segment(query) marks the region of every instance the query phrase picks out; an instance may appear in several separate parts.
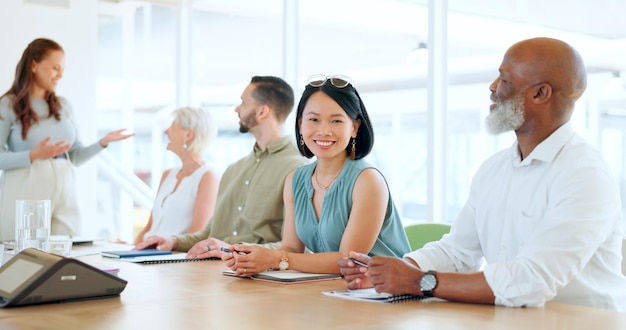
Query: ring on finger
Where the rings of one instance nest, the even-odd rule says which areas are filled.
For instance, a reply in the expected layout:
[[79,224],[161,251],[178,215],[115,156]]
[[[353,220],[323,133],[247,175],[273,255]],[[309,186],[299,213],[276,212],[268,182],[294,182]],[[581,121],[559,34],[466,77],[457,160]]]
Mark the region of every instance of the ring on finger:
[[211,247],[209,244],[207,247],[208,252],[209,251],[211,251]]

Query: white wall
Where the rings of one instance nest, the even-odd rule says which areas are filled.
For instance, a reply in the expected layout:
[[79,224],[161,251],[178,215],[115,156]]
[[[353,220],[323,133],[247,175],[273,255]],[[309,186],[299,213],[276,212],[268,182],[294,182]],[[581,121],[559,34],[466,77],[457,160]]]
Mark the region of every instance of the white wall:
[[[0,41],[2,45],[0,53],[0,94],[4,93],[10,86],[13,80],[16,65],[23,51],[29,42],[38,37],[45,37],[57,41],[64,48],[66,57],[66,68],[58,89],[57,94],[66,97],[72,105],[77,117],[81,139],[84,144],[91,144],[97,140],[95,119],[96,61],[97,52],[98,0],[37,0],[38,5],[26,0],[0,0]],[[94,235],[90,232],[88,223],[96,218],[96,162],[92,160],[78,168],[79,202],[82,212],[84,235]],[[55,6],[54,3],[69,4],[65,6]]]

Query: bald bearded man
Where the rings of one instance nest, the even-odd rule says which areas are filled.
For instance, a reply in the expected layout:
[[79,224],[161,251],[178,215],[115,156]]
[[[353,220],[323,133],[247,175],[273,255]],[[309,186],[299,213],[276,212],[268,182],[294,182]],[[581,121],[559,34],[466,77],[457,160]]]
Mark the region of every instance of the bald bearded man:
[[577,135],[569,122],[576,102],[586,89],[586,70],[579,53],[564,41],[547,38],[534,38],[514,44],[505,54],[499,70],[499,76],[490,86],[492,105],[487,121],[487,129],[493,134],[513,130],[518,138],[511,148],[497,153],[485,161],[473,179],[469,198],[449,234],[419,250],[406,254],[403,259],[384,257],[369,258],[352,252],[352,257],[368,263],[369,268],[359,267],[346,258],[338,262],[350,289],[373,287],[379,292],[420,294],[461,302],[517,306],[539,307],[552,300],[560,302],[626,311],[626,279],[621,272],[621,247],[623,238],[619,192],[615,181],[600,154]]

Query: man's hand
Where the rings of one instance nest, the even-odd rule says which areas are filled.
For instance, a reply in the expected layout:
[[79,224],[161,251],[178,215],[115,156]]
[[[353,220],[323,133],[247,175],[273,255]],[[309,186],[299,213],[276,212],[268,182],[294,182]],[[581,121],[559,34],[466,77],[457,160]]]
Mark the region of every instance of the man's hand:
[[377,292],[383,292],[393,294],[410,294],[421,295],[420,281],[424,273],[415,265],[408,260],[394,257],[387,257],[377,256],[372,258],[368,265],[368,273],[370,282]]
[[221,247],[227,247],[231,245],[222,241],[218,239],[210,237],[197,243],[189,249],[186,258],[205,258],[214,257],[221,258],[222,256]]
[[[367,271],[368,271],[368,268],[355,264],[353,261],[347,258],[338,259],[337,263],[340,268],[340,272],[345,280],[348,282],[347,285],[348,289],[359,289],[372,287]],[[351,251],[349,254],[350,258],[352,258],[365,264],[368,264],[371,259],[367,255],[356,252]]]

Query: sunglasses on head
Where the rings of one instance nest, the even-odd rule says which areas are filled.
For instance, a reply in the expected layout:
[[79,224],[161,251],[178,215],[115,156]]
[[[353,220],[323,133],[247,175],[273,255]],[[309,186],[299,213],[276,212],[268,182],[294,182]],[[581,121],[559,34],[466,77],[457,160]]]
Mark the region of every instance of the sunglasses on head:
[[321,74],[317,74],[309,77],[308,80],[308,84],[314,87],[320,87],[324,85],[328,80],[335,87],[340,88],[344,88],[351,83],[351,78],[341,75],[335,75],[329,76]]

